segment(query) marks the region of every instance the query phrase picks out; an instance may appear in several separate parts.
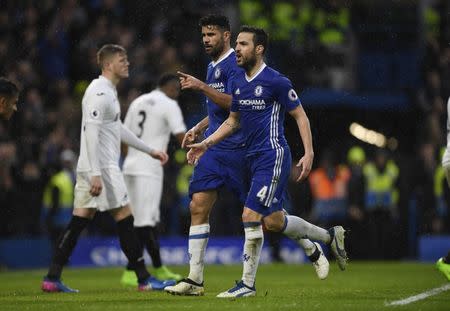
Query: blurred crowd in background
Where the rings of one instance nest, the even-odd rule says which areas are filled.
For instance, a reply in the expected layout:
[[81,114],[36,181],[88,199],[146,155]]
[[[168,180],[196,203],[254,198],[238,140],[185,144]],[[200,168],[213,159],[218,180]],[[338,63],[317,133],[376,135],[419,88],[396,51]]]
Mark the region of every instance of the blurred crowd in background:
[[[204,79],[209,60],[202,47],[198,19],[207,13],[220,13],[229,17],[234,34],[242,23],[262,27],[269,32],[271,41],[266,61],[288,76],[299,91],[312,87],[323,90],[365,94],[405,94],[408,99],[408,108],[367,111],[362,108],[318,108],[303,101],[312,123],[316,154],[314,168],[307,182],[289,185],[291,198],[286,207],[288,211],[323,226],[343,224],[352,230],[350,237],[350,252],[354,258],[397,258],[414,254],[414,239],[421,234],[450,234],[448,189],[440,161],[446,138],[447,100],[450,95],[450,6],[447,1],[381,1],[375,5],[369,1],[314,1],[302,0],[280,1],[251,0],[233,1],[182,1],[55,0],[25,1],[0,1],[0,74],[16,82],[21,88],[18,113],[8,122],[0,122],[0,238],[37,236],[54,233],[59,226],[55,208],[71,208],[71,200],[63,197],[56,205],[49,191],[58,181],[58,173],[64,170],[74,179],[80,135],[81,98],[90,81],[99,75],[95,57],[97,49],[105,43],[117,43],[127,48],[130,62],[130,79],[119,84],[118,91],[124,116],[131,101],[141,94],[151,90],[162,73],[182,71]],[[185,152],[172,143],[168,151],[172,158],[165,168],[165,185],[162,203],[161,231],[166,235],[183,235],[189,226],[188,187],[192,169],[185,161]],[[334,130],[334,122],[324,122],[345,113],[345,117],[334,121],[348,123],[352,116],[361,116],[380,131],[388,128],[391,135],[399,138],[399,148],[378,148],[357,140],[347,131]],[[242,235],[241,206],[233,196],[223,193],[211,217],[212,235]],[[182,91],[179,101],[188,129],[205,116],[204,98],[192,91]],[[115,230],[113,222],[107,215],[98,214],[87,234],[109,235]],[[301,142],[293,143],[293,158],[301,156]],[[291,142],[299,137],[286,133]],[[299,172],[293,167],[292,181]]]

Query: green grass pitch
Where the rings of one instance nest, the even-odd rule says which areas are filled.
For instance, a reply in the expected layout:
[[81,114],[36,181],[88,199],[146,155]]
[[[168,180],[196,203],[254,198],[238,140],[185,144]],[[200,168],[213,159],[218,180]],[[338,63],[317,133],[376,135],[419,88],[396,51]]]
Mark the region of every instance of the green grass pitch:
[[[217,299],[216,294],[231,287],[241,275],[241,266],[206,266],[205,273],[206,294],[202,297],[191,297],[173,296],[163,292],[138,292],[133,288],[124,288],[119,283],[122,270],[118,268],[73,269],[68,267],[64,272],[63,279],[68,286],[81,290],[76,294],[50,294],[41,292],[40,285],[44,270],[27,270],[7,272],[0,272],[0,310],[99,310],[103,311],[118,310],[239,310],[331,310],[335,311],[346,310],[450,310],[450,289],[422,300],[401,306],[385,306],[387,302],[403,299],[448,284],[445,278],[430,264],[390,262],[350,262],[346,272],[339,271],[335,262],[332,262],[328,279],[322,281],[318,280],[311,265],[287,265],[283,264],[263,265],[259,267],[257,282],[257,297],[234,299]],[[173,267],[174,271],[185,274],[189,267]]]

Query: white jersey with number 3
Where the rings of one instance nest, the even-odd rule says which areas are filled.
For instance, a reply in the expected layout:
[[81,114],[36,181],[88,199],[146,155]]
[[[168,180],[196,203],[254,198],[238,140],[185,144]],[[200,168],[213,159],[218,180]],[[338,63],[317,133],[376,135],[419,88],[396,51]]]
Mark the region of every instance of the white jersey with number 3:
[[99,124],[98,151],[99,169],[112,168],[119,168],[121,132],[120,106],[115,86],[105,77],[99,75],[99,78],[92,81],[86,90],[82,102],[82,114],[81,135],[80,154],[77,167],[77,172],[90,172],[91,168],[86,143],[86,136],[85,127],[87,123]]
[[[125,118],[124,124],[129,129],[146,143],[157,150],[166,150],[168,145],[171,134],[177,134],[185,132],[186,128],[181,111],[176,101],[170,98],[160,90],[156,89],[149,93],[142,95],[133,101],[130,106]],[[133,148],[129,148],[128,153],[123,166],[123,172],[127,175],[138,175],[159,177],[163,175],[163,169],[159,160],[156,160],[141,152]]]

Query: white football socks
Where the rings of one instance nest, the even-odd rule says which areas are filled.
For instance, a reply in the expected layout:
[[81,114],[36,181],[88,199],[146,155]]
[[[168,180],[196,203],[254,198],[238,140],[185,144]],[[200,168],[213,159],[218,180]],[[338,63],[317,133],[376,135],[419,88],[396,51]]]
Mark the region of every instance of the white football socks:
[[210,225],[208,224],[204,224],[200,225],[190,226],[189,237],[188,250],[189,254],[189,258],[190,270],[188,278],[192,280],[197,283],[203,283],[204,260],[205,252],[209,237]]
[[246,286],[253,287],[255,282],[256,274],[259,263],[260,256],[263,244],[264,238],[263,232],[261,224],[255,226],[255,223],[251,222],[246,222],[248,223],[244,223],[245,236],[245,240],[243,254],[243,271],[242,280]]
[[303,249],[304,250],[306,255],[309,256],[311,256],[314,252],[316,250],[316,246],[313,242],[308,239],[298,239],[300,240],[295,240]]
[[327,244],[331,242],[331,237],[327,230],[320,227],[314,225],[297,216],[287,215],[285,218],[285,227],[283,231],[282,230],[283,234],[296,241],[303,239],[309,239],[323,242]]

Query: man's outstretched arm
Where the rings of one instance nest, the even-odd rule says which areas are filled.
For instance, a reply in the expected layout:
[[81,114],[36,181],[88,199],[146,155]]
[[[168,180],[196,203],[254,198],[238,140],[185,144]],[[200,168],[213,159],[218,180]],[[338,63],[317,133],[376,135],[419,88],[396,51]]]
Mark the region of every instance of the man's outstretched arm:
[[204,82],[192,76],[182,72],[178,71],[177,73],[180,77],[181,88],[182,90],[186,89],[190,89],[202,92],[206,96],[219,106],[221,108],[226,110],[230,110],[231,106],[232,99],[232,95],[220,92],[204,83]]
[[121,124],[121,140],[126,144],[143,152],[149,154],[153,158],[160,160],[161,164],[164,165],[168,160],[168,155],[163,151],[155,150],[148,146],[123,124]]

